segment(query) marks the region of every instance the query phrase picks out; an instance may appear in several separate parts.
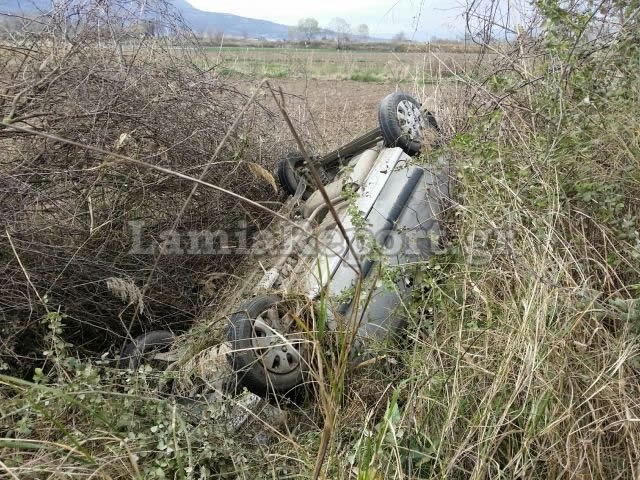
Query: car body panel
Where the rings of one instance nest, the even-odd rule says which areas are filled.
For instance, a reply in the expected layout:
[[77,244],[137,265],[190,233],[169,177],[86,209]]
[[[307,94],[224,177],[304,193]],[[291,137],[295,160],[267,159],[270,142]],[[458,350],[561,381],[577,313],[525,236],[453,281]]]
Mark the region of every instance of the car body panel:
[[[297,272],[303,277],[281,287],[289,294],[302,294],[314,301],[326,290],[330,298],[340,298],[330,316],[330,328],[337,328],[337,317],[348,319],[348,325],[358,325],[358,335],[362,337],[383,337],[403,325],[402,299],[408,290],[403,277],[391,290],[386,290],[378,279],[371,278],[379,274],[380,259],[371,253],[371,238],[380,245],[384,264],[392,266],[404,265],[427,259],[437,251],[440,233],[437,218],[441,211],[441,199],[446,193],[446,183],[440,172],[432,171],[418,165],[400,148],[382,148],[358,192],[353,204],[366,224],[367,241],[362,241],[362,230],[354,227],[355,219],[344,201],[335,208],[351,247],[329,212],[315,231],[322,242],[307,237],[306,253],[298,260],[306,262],[305,267]],[[362,305],[356,306],[351,293],[361,277],[358,263],[360,264],[365,285],[373,283],[361,296],[361,303],[367,304],[363,313]]]

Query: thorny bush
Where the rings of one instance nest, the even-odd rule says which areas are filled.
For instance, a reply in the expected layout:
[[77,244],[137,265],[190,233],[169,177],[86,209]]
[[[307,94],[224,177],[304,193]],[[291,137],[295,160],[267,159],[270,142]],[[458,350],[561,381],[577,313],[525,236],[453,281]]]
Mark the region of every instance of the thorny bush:
[[[39,322],[46,310],[63,313],[64,338],[87,353],[99,352],[114,344],[119,348],[129,336],[151,328],[184,329],[201,307],[215,295],[215,285],[206,279],[224,277],[238,261],[237,255],[158,255],[129,254],[134,239],[130,222],[144,222],[142,241],[145,247],[162,244],[168,230],[175,228],[179,231],[226,230],[233,233],[245,218],[249,235],[267,221],[266,215],[202,185],[191,198],[192,182],[122,162],[103,153],[83,148],[84,144],[147,162],[198,178],[210,182],[256,200],[273,199],[273,188],[256,165],[270,167],[270,134],[265,128],[272,113],[259,104],[252,104],[216,158],[212,156],[248,98],[247,90],[218,77],[184,27],[178,15],[162,2],[123,2],[62,2],[36,18],[5,20],[0,47],[0,110],[4,125],[0,129],[0,217],[3,221],[0,236],[0,354],[5,367],[26,373],[41,352],[46,328]],[[27,128],[72,141],[76,144],[18,131],[10,127]],[[210,286],[204,293],[197,288],[203,284]]]

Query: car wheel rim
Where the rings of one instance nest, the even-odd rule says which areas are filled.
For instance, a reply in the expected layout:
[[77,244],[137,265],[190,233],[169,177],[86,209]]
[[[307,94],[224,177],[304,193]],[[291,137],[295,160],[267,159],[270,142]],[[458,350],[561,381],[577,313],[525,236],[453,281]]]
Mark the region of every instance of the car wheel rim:
[[263,312],[254,320],[253,325],[254,334],[252,338],[252,345],[267,371],[277,374],[285,374],[290,373],[300,367],[301,357],[297,347],[292,340],[299,344],[298,336],[288,333],[294,323],[292,318],[287,314],[281,317],[275,305]]
[[422,131],[425,126],[425,121],[421,111],[415,104],[407,100],[402,100],[397,104],[396,115],[402,134],[412,141],[420,142],[422,138]]

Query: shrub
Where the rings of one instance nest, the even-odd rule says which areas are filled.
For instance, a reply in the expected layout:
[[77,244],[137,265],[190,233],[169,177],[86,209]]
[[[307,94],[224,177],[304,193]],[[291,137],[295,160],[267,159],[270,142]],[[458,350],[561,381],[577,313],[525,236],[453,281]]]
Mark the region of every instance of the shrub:
[[[468,115],[445,149],[451,159],[455,196],[450,205],[451,236],[445,252],[419,270],[413,316],[415,346],[403,356],[411,374],[390,421],[395,435],[378,444],[378,460],[368,461],[363,479],[409,470],[418,478],[544,478],[566,476],[611,478],[628,474],[638,462],[637,444],[640,434],[634,419],[640,415],[638,376],[638,312],[640,201],[638,176],[640,131],[637,126],[640,77],[637,3],[605,8],[550,0],[537,3],[541,19],[511,45],[493,41],[496,25],[483,23],[482,35],[498,54],[484,58],[485,79],[469,85]],[[386,422],[368,426],[374,436]]]
[[[122,1],[104,9],[100,1],[58,6],[52,15],[14,27],[13,35],[4,40],[0,53],[4,67],[0,76],[5,93],[0,101],[5,128],[0,129],[3,154],[0,163],[0,212],[4,225],[0,244],[1,272],[2,357],[15,372],[29,372],[41,351],[44,331],[36,320],[49,310],[62,312],[66,322],[65,339],[87,353],[101,352],[143,330],[166,327],[179,330],[187,327],[211,295],[197,290],[208,275],[229,273],[241,258],[236,255],[185,255],[171,254],[173,230],[180,231],[183,249],[189,249],[188,231],[223,230],[232,236],[249,214],[248,237],[268,219],[265,215],[226,195],[184,179],[118,160],[109,153],[122,155],[207,181],[257,200],[273,198],[273,187],[255,173],[255,162],[270,168],[271,156],[263,156],[260,146],[271,134],[267,127],[268,109],[253,103],[233,134],[222,144],[223,138],[249,98],[244,91],[206,69],[206,60],[172,11],[162,2],[148,3],[143,13],[132,2]],[[114,278],[129,286],[129,292],[137,292],[135,300],[110,289],[107,282]],[[133,253],[138,228],[142,250],[155,249],[156,254]],[[49,137],[10,128],[26,128]]]
[[[76,360],[62,336],[66,320],[54,311],[37,317],[51,370],[37,371],[33,383],[1,376],[0,428],[7,433],[0,446],[1,469],[37,477],[89,472],[114,478],[136,476],[219,477],[312,478],[319,473],[329,478],[472,478],[627,477],[637,467],[639,435],[638,371],[640,212],[638,165],[640,146],[638,87],[640,83],[638,3],[614,2],[610,7],[542,0],[528,29],[497,43],[502,14],[499,2],[478,3],[469,15],[470,36],[485,55],[467,81],[465,102],[448,106],[462,114],[445,120],[448,142],[439,152],[451,160],[452,198],[448,199],[442,252],[427,262],[404,266],[413,279],[412,297],[404,305],[409,323],[403,345],[371,345],[370,359],[355,370],[342,370],[344,335],[324,335],[319,356],[327,385],[318,384],[320,408],[306,404],[290,410],[301,414],[278,443],[257,449],[213,423],[229,403],[208,404],[204,422],[193,428],[186,420],[186,410],[154,388],[159,380],[144,367],[134,376]],[[9,247],[0,253],[9,263],[30,253],[23,247],[17,256]],[[121,295],[135,299],[136,291],[121,283]],[[428,151],[421,160],[430,168],[436,163]],[[398,271],[381,271],[384,280]],[[471,19],[481,18],[477,31]]]

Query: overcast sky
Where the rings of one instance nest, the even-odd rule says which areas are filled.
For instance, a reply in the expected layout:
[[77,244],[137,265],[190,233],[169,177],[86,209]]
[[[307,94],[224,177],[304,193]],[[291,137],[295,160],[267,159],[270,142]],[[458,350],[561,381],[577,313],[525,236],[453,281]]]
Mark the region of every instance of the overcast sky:
[[333,17],[342,17],[354,27],[364,22],[369,26],[371,35],[387,36],[403,31],[409,38],[413,37],[417,40],[423,40],[433,36],[455,38],[463,33],[463,23],[460,17],[463,8],[459,0],[315,0],[311,1],[295,0],[187,0],[194,6],[202,10],[227,13],[268,20],[288,25],[295,25],[300,18],[311,17],[316,18],[323,27],[327,26]]

